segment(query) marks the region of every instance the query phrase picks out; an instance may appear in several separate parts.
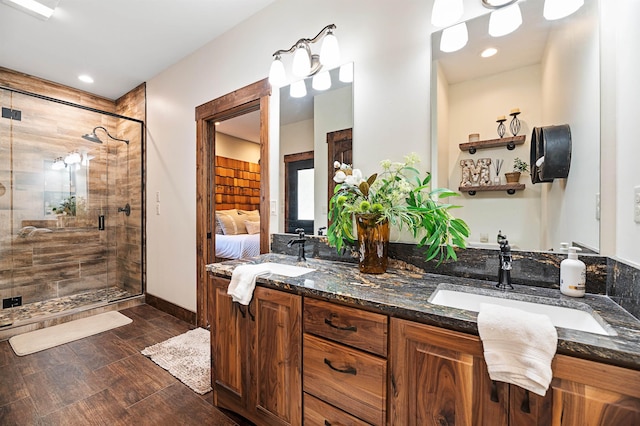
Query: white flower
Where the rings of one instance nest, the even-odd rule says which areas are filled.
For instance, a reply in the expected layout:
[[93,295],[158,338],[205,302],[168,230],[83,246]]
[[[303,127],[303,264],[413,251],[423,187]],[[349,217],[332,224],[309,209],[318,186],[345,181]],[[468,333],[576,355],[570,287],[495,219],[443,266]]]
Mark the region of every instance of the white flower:
[[343,183],[347,177],[347,175],[342,171],[337,171],[334,176],[333,180],[337,183]]
[[350,165],[343,163],[340,165],[340,169],[343,170],[347,170],[351,168]]
[[334,169],[340,169],[342,164],[338,161],[335,161],[334,164]]
[[353,169],[351,176],[347,176],[344,182],[348,185],[354,186],[358,186],[364,181],[362,173],[360,169]]

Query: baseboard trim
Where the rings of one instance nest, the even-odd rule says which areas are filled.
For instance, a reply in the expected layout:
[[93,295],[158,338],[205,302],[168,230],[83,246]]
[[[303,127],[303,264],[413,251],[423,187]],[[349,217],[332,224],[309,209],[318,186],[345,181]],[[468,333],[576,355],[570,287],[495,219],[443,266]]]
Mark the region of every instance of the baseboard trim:
[[196,326],[196,313],[188,310],[165,300],[157,297],[147,293],[145,295],[145,300],[147,304],[153,307],[171,315],[192,325]]

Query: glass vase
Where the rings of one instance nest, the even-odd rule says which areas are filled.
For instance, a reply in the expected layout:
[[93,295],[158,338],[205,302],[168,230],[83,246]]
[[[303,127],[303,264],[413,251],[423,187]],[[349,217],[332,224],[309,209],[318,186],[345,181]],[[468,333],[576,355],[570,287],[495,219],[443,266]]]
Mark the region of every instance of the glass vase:
[[377,214],[358,214],[355,216],[357,227],[358,245],[360,257],[359,258],[359,269],[361,273],[380,274],[385,273],[388,265],[388,250],[390,230],[387,218],[379,222],[381,216]]

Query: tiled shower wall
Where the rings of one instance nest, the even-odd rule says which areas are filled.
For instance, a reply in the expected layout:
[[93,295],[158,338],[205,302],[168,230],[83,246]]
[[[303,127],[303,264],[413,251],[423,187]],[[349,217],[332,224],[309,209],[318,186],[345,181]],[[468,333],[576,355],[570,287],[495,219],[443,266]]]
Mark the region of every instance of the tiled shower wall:
[[[141,163],[142,131],[138,123],[18,94],[9,99],[3,93],[2,106],[11,101],[14,108],[23,110],[22,121],[0,124],[0,139],[13,138],[11,144],[1,144],[3,151],[9,145],[11,152],[2,152],[0,156],[0,180],[8,190],[0,201],[0,297],[22,295],[24,304],[107,286],[118,286],[134,294],[142,292],[142,167]],[[132,140],[129,145],[114,141],[90,148],[94,156],[89,169],[89,196],[86,213],[74,218],[67,218],[63,228],[54,220],[43,220],[43,159],[71,151],[78,143],[80,135],[90,132],[96,126],[105,126],[113,136]],[[9,70],[0,68],[0,85],[14,88],[144,120],[145,91],[142,85],[115,102]],[[52,230],[26,236],[17,234],[24,225]],[[97,217],[100,213],[107,216],[106,231],[97,231]],[[118,208],[129,202],[132,212],[129,217],[117,212]],[[13,182],[14,187],[12,192],[7,182]],[[107,136],[97,133],[104,141]]]

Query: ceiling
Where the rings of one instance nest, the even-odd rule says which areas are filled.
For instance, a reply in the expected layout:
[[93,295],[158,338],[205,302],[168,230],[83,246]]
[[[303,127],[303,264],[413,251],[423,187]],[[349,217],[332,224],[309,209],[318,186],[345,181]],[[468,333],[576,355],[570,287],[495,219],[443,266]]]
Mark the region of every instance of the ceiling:
[[[0,66],[82,90],[111,99],[116,99],[159,73],[270,4],[276,0],[60,0],[53,17],[46,21],[27,14],[0,2]],[[77,80],[80,73],[92,76],[95,82],[90,84]]]

